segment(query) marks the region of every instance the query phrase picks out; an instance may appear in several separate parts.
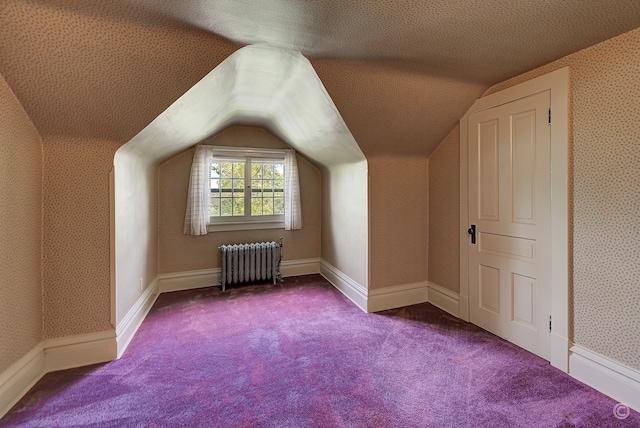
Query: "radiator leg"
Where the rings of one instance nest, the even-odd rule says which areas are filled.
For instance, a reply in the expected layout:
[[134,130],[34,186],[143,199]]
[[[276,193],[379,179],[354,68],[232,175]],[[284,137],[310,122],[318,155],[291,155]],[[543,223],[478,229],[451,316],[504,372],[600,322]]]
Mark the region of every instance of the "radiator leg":
[[[279,242],[277,246],[278,252],[278,260],[276,266],[276,275],[273,276],[277,278],[278,283],[283,281],[283,276],[281,272],[281,264],[283,256],[283,237],[280,237]],[[274,285],[276,280],[276,279],[274,279]]]
[[226,262],[226,247],[220,247],[221,259],[221,271],[220,276],[221,286],[222,292],[224,292],[226,288],[226,269],[227,271]]

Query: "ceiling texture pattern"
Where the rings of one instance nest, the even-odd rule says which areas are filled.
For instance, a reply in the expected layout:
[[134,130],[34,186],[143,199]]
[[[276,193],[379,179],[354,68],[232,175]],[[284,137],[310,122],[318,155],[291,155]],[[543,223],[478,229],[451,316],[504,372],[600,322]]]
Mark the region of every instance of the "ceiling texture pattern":
[[640,26],[640,0],[551,0],[529,1],[499,0],[396,0],[392,1],[340,0],[109,0],[3,0],[0,4],[0,71],[42,134],[66,134],[128,141],[218,64],[243,45],[262,44],[298,50],[309,59],[361,149],[367,156],[398,155],[429,155],[455,125],[470,105],[491,85]]
[[539,1],[505,0],[273,0],[266,2],[262,0],[128,0],[133,3],[194,25],[244,45],[262,43],[298,50],[307,57],[336,57],[396,61],[398,65],[490,85],[632,29],[640,25],[640,3],[636,0],[545,0]]

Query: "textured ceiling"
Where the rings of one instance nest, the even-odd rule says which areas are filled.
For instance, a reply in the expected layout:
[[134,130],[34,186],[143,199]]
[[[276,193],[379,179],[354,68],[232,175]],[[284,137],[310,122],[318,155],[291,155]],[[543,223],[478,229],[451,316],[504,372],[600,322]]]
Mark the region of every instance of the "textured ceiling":
[[472,103],[492,84],[640,26],[640,0],[549,0],[529,1],[499,0],[467,1],[441,0],[287,0],[109,0],[0,0],[0,71],[42,135],[65,135],[90,140],[113,140],[125,143],[231,54],[245,44],[262,43],[299,50],[308,57],[356,141],[366,156],[427,155],[440,143]]
[[299,50],[308,57],[339,57],[395,60],[401,65],[490,84],[495,83],[637,27],[640,23],[640,0],[481,0],[269,0],[128,0],[134,3],[195,25],[242,44],[265,43]]

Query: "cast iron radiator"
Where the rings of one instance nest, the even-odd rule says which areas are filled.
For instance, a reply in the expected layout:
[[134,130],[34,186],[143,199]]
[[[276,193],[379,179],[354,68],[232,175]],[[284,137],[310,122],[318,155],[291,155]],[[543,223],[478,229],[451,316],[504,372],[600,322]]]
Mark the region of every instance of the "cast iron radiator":
[[283,278],[280,272],[280,266],[282,258],[282,237],[279,243],[273,241],[267,242],[244,244],[236,244],[224,245],[219,247],[221,255],[221,283],[222,291],[225,291],[227,284],[231,284],[254,281],[272,280],[274,284]]

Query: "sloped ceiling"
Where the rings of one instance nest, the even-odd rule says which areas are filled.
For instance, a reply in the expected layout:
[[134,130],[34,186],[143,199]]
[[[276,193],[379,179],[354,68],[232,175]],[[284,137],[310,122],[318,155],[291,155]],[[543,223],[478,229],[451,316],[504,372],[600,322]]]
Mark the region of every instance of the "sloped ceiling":
[[186,149],[233,124],[244,123],[265,127],[301,153],[325,166],[331,166],[364,161],[364,157],[308,60],[297,51],[264,45],[250,45],[239,49],[226,59],[182,96],[117,152],[115,161],[117,166],[118,157],[133,155],[150,163],[159,163]]
[[358,144],[366,155],[429,155],[464,113],[489,85],[640,26],[640,3],[636,0],[551,0],[531,2],[506,0],[468,1],[434,0],[355,1],[335,0],[112,0],[1,0],[0,5],[0,70],[42,135],[68,135],[89,139],[110,139],[125,143],[240,46],[261,43],[298,50],[308,57]]

